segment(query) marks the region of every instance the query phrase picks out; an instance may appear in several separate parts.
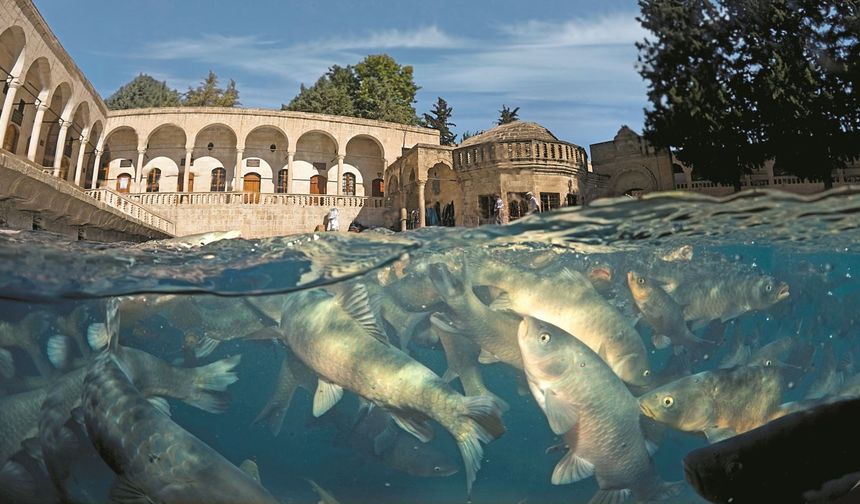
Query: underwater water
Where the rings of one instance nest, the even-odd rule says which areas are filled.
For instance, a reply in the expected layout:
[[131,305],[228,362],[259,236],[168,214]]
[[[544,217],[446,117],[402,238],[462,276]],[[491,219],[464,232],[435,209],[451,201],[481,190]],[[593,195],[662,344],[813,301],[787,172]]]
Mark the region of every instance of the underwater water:
[[691,451],[751,431],[787,414],[860,395],[860,230],[860,193],[849,189],[808,197],[772,192],[744,193],[720,200],[692,194],[662,194],[531,216],[502,227],[424,229],[405,233],[332,233],[257,240],[229,239],[198,245],[176,240],[138,244],[72,243],[44,232],[0,231],[0,502],[131,502],[144,497],[153,502],[560,503],[640,501],[705,502],[684,480],[683,458]]

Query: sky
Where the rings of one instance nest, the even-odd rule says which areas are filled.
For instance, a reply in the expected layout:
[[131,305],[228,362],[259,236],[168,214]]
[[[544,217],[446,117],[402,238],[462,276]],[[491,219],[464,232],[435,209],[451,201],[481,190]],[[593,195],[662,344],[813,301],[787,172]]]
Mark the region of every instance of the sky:
[[389,53],[401,64],[414,66],[414,79],[420,87],[415,106],[419,114],[429,111],[439,95],[452,107],[455,133],[492,128],[502,105],[520,107],[519,118],[543,124],[559,138],[584,146],[612,139],[623,123],[641,132],[646,102],[646,86],[636,71],[637,51],[634,44],[646,36],[636,20],[637,0],[496,0],[492,1],[334,0],[247,0],[243,2],[216,0],[90,0],[78,2],[35,0],[36,6],[72,58],[104,98],[140,73],[147,73],[181,91],[199,83],[211,68],[223,81],[236,80],[242,107],[277,109],[295,96],[301,83],[310,85],[332,65],[355,64],[369,54]]

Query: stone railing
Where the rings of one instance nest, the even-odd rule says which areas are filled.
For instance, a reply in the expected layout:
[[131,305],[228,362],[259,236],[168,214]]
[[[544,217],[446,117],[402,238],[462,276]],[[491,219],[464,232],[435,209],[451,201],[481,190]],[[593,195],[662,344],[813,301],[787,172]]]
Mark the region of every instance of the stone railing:
[[143,206],[126,195],[119,194],[112,190],[107,188],[85,190],[86,194],[103,203],[155,228],[175,236],[176,227],[175,223],[162,217]]
[[385,198],[376,197],[324,195],[269,193],[221,192],[198,192],[194,193],[176,192],[162,193],[138,193],[124,195],[128,198],[143,205],[166,205],[170,206],[189,205],[269,205],[300,206],[323,206],[343,208],[348,207],[358,207],[381,208],[386,206]]

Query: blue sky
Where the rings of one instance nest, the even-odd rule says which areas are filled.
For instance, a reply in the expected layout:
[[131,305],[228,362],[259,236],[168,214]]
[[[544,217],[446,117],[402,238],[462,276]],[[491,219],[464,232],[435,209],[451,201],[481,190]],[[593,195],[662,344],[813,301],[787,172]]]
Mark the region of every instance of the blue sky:
[[562,139],[585,146],[612,138],[622,123],[641,131],[646,87],[635,69],[637,52],[633,44],[645,36],[636,20],[636,0],[483,1],[325,0],[302,1],[250,0],[243,2],[212,0],[92,0],[85,2],[35,0],[52,30],[104,98],[142,71],[182,91],[199,82],[211,68],[224,80],[236,79],[243,107],[278,108],[297,93],[300,83],[312,84],[331,64],[354,64],[366,55],[385,52],[415,68],[415,80],[420,87],[416,111],[425,112],[440,95],[454,108],[455,131],[488,129],[497,118],[500,105],[519,106],[521,119],[540,122]]

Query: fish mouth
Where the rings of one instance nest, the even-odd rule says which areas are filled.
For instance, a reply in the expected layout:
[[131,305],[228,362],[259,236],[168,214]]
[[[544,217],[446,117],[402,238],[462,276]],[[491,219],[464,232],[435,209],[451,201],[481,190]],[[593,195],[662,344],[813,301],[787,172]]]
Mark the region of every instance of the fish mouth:
[[788,284],[784,283],[782,283],[779,287],[777,294],[777,300],[779,301],[789,297],[790,293]]
[[593,280],[599,280],[608,282],[611,281],[612,275],[608,268],[602,267],[596,267],[589,271],[589,277]]
[[639,404],[641,412],[645,415],[650,418],[654,418],[653,412],[649,406],[644,402],[640,401]]

